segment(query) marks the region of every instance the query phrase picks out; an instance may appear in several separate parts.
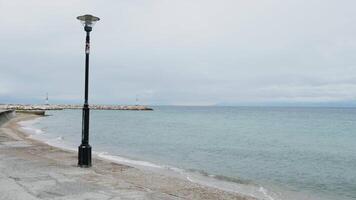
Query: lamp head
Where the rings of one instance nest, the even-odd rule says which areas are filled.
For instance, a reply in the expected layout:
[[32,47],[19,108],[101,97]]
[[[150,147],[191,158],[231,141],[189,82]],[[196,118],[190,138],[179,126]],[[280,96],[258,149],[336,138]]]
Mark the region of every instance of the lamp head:
[[100,20],[101,19],[92,15],[86,14],[87,15],[78,16],[77,18],[83,25],[85,29],[85,31],[91,31],[93,26],[94,26],[96,22]]

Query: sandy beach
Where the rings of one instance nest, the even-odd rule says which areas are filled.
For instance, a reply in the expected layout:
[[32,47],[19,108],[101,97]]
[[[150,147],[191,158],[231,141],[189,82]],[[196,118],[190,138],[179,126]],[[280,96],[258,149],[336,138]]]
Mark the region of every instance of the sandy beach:
[[0,199],[7,200],[24,199],[28,200],[37,199],[106,199],[110,200],[127,199],[223,199],[249,200],[255,198],[200,185],[186,180],[128,166],[93,157],[93,168],[84,169],[77,167],[77,157],[76,153],[50,146],[41,142],[28,138],[26,134],[21,131],[18,122],[32,119],[39,116],[24,114],[17,114],[17,116],[0,127]]

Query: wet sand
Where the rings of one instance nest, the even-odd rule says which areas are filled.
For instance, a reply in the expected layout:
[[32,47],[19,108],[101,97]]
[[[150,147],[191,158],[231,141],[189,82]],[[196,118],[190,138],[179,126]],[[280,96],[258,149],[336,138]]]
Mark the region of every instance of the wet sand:
[[12,200],[23,199],[29,200],[36,199],[61,199],[65,200],[76,199],[100,199],[108,200],[131,199],[198,199],[211,200],[222,199],[251,200],[255,198],[200,185],[186,180],[157,173],[147,170],[139,169],[125,165],[115,163],[93,156],[93,167],[89,168],[77,168],[77,153],[53,147],[35,140],[29,139],[25,133],[21,131],[17,122],[25,120],[33,119],[37,116],[26,114],[17,114],[17,117],[0,127],[0,199]]

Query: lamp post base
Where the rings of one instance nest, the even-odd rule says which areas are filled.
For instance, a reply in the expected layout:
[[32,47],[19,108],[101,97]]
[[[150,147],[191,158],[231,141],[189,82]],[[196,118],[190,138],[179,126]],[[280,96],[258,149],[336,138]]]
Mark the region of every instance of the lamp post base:
[[84,168],[86,168],[91,167],[91,146],[89,144],[85,145],[84,146],[83,144],[78,147],[78,166]]

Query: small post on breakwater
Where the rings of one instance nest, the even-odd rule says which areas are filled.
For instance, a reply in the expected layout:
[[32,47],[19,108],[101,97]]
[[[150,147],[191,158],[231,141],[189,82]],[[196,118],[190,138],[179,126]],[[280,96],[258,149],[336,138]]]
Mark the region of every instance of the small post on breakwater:
[[45,105],[47,105],[48,107],[49,103],[48,92],[46,94]]
[[99,18],[91,15],[84,15],[82,16],[78,16],[77,19],[81,21],[81,22],[84,26],[84,30],[86,31],[86,35],[85,56],[85,96],[83,108],[82,119],[82,139],[81,144],[78,148],[78,166],[81,167],[91,167],[91,147],[89,144],[89,113],[90,113],[88,101],[89,74],[89,64],[90,42],[90,33],[95,23],[100,20]]

